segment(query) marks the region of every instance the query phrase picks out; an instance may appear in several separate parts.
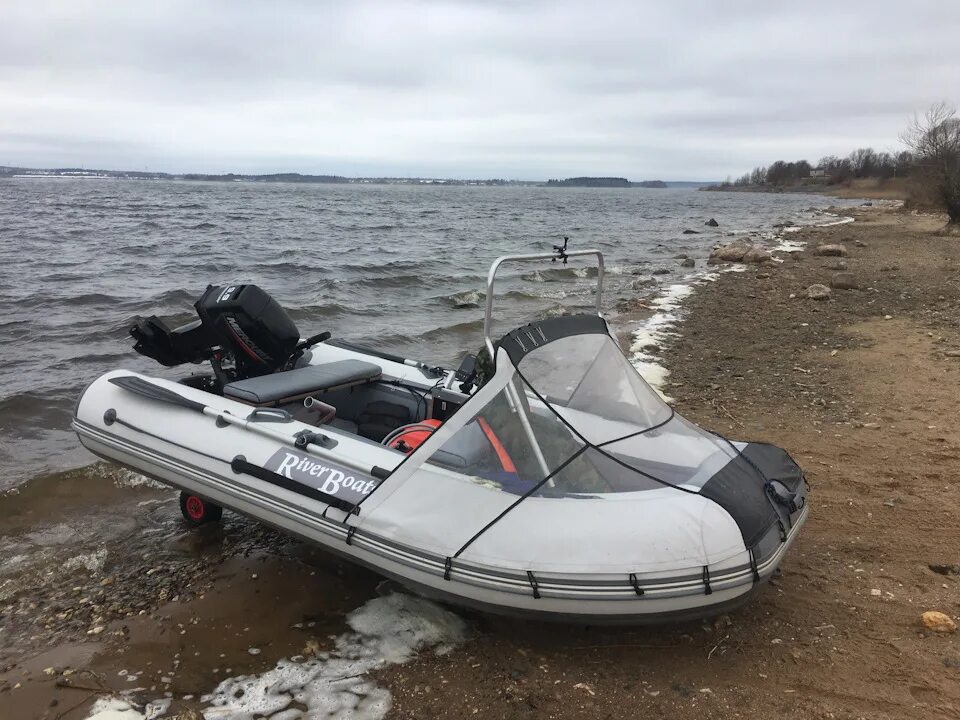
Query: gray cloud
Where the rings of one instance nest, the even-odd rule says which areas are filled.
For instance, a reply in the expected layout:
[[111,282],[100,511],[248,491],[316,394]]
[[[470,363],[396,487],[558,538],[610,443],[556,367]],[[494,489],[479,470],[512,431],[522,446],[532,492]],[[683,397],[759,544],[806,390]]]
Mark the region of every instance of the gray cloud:
[[126,3],[113,0],[34,0],[0,6],[0,164],[103,166],[205,171],[239,170],[541,178],[556,175],[617,174],[635,178],[717,178],[780,158],[817,158],[863,145],[889,150],[912,113],[940,99],[960,100],[960,5],[937,0],[797,3],[741,2],[606,3],[367,0],[351,3],[280,2]]

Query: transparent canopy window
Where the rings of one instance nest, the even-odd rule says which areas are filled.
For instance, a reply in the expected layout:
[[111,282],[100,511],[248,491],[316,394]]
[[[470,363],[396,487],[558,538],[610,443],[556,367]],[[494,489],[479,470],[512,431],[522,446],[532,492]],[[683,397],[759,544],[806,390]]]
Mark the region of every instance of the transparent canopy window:
[[671,409],[663,400],[639,375],[610,336],[606,334],[593,333],[564,337],[533,350],[520,361],[518,369],[524,380],[591,443],[599,444],[659,425],[671,417]]
[[[669,485],[697,484],[700,477],[709,477],[736,453],[698,428],[673,415],[672,410],[637,373],[608,334],[592,333],[563,337],[532,350],[521,358],[518,369],[504,389],[472,415],[466,424],[434,453],[428,462],[462,473],[480,484],[520,495],[528,493],[544,497],[589,497],[647,490]],[[500,352],[497,362],[511,362]]]

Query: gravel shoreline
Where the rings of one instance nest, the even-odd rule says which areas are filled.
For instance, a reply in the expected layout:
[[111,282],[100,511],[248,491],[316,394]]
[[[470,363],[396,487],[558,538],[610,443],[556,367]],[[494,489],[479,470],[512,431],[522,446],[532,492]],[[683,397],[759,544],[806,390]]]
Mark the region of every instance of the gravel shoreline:
[[[779,578],[743,611],[701,624],[629,630],[547,626],[462,612],[473,638],[442,658],[429,654],[375,674],[394,697],[390,717],[598,717],[627,716],[848,718],[953,717],[960,711],[960,646],[955,635],[931,632],[918,624],[921,611],[960,614],[960,575],[952,573],[960,534],[960,487],[952,477],[960,457],[960,435],[955,426],[960,347],[960,245],[938,233],[939,219],[873,207],[854,210],[855,224],[803,229],[790,238],[808,246],[776,263],[720,275],[685,298],[683,321],[657,354],[670,372],[664,387],[680,413],[730,437],[774,442],[787,448],[806,470],[813,487],[811,519]],[[227,676],[263,672],[290,655],[322,652],[345,629],[344,615],[377,595],[378,577],[231,514],[222,528],[184,531],[172,493],[145,486],[128,491],[120,505],[106,501],[123,474],[106,470],[81,507],[66,502],[71,482],[91,482],[88,476],[63,474],[30,491],[47,499],[48,522],[41,533],[28,507],[38,499],[4,497],[0,528],[8,558],[0,578],[0,717],[82,719],[94,700],[140,687],[135,700],[169,699],[168,717],[200,708],[199,698]],[[853,274],[857,289],[832,288],[826,301],[807,297],[810,285],[830,285],[841,272]],[[815,247],[840,244],[847,256],[818,256]]]

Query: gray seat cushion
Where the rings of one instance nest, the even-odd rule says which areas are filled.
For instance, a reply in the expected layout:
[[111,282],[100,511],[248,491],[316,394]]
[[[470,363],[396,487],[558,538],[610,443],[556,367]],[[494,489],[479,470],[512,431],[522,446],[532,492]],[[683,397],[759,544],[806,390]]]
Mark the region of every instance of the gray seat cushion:
[[275,404],[285,400],[293,400],[313,394],[377,380],[381,374],[381,368],[377,365],[357,360],[342,360],[334,362],[304,367],[278,373],[238,381],[224,385],[224,396],[250,404],[259,405]]

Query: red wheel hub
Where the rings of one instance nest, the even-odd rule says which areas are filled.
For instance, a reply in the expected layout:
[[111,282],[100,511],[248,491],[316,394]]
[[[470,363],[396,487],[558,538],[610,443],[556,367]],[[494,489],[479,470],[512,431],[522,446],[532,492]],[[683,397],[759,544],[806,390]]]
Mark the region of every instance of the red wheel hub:
[[187,498],[185,505],[187,513],[191,519],[197,521],[202,520],[205,514],[205,508],[203,500],[196,496],[191,496]]

